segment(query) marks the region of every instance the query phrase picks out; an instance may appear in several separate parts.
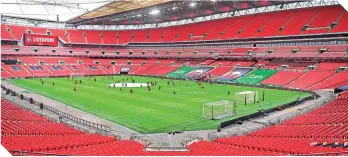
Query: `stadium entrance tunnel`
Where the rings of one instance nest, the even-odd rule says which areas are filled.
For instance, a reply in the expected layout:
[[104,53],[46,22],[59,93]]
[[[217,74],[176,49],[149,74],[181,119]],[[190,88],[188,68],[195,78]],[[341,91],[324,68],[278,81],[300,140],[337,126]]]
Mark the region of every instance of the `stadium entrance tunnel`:
[[112,83],[107,85],[109,86],[107,87],[115,87],[119,88],[117,87],[126,88],[135,88],[140,87],[138,88],[144,87],[151,86],[151,84],[143,83]]

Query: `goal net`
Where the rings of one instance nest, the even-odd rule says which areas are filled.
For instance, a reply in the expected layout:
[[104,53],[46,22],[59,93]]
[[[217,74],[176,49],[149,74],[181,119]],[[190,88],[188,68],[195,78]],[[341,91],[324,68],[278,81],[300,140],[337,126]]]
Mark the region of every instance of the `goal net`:
[[242,91],[244,92],[239,92],[235,93],[234,98],[234,104],[241,104],[245,105],[249,103],[256,103],[258,100],[258,92],[256,91]]
[[203,114],[202,116],[207,119],[211,119],[216,120],[225,118],[230,117],[234,115],[233,108],[233,103],[232,103],[227,100],[223,100],[219,101],[211,102],[203,104]]

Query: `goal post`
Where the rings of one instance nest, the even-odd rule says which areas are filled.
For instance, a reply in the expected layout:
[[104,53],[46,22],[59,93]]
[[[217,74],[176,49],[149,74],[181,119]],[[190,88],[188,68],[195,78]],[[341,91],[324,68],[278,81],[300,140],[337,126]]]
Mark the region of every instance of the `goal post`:
[[244,92],[239,92],[235,93],[234,98],[234,104],[241,104],[245,105],[249,103],[254,103],[258,102],[258,92],[256,91],[242,91]]
[[210,102],[203,104],[203,112],[202,117],[208,119],[216,120],[225,118],[230,117],[234,115],[234,111],[233,103],[227,100],[222,100],[220,101]]

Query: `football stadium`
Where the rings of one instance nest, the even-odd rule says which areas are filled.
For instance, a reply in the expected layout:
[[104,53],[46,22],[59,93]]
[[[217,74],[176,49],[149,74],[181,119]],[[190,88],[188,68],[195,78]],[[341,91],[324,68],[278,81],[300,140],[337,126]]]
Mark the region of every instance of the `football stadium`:
[[21,156],[245,156],[343,156],[348,154],[348,13],[340,0],[198,0],[59,0],[1,0],[1,143],[8,155]]

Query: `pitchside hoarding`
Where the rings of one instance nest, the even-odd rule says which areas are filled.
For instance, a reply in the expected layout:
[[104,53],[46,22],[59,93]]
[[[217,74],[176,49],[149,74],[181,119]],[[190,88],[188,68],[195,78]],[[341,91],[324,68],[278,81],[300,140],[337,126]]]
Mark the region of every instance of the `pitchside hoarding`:
[[49,46],[54,47],[58,46],[58,36],[47,35],[35,34],[24,34],[24,45],[29,46]]
[[202,67],[198,68],[184,75],[184,77],[189,78],[194,78],[199,76],[207,72],[213,68],[211,67]]
[[236,79],[248,73],[254,69],[252,68],[237,68],[233,70],[228,72],[221,76],[217,78],[217,80],[226,81],[231,81]]

